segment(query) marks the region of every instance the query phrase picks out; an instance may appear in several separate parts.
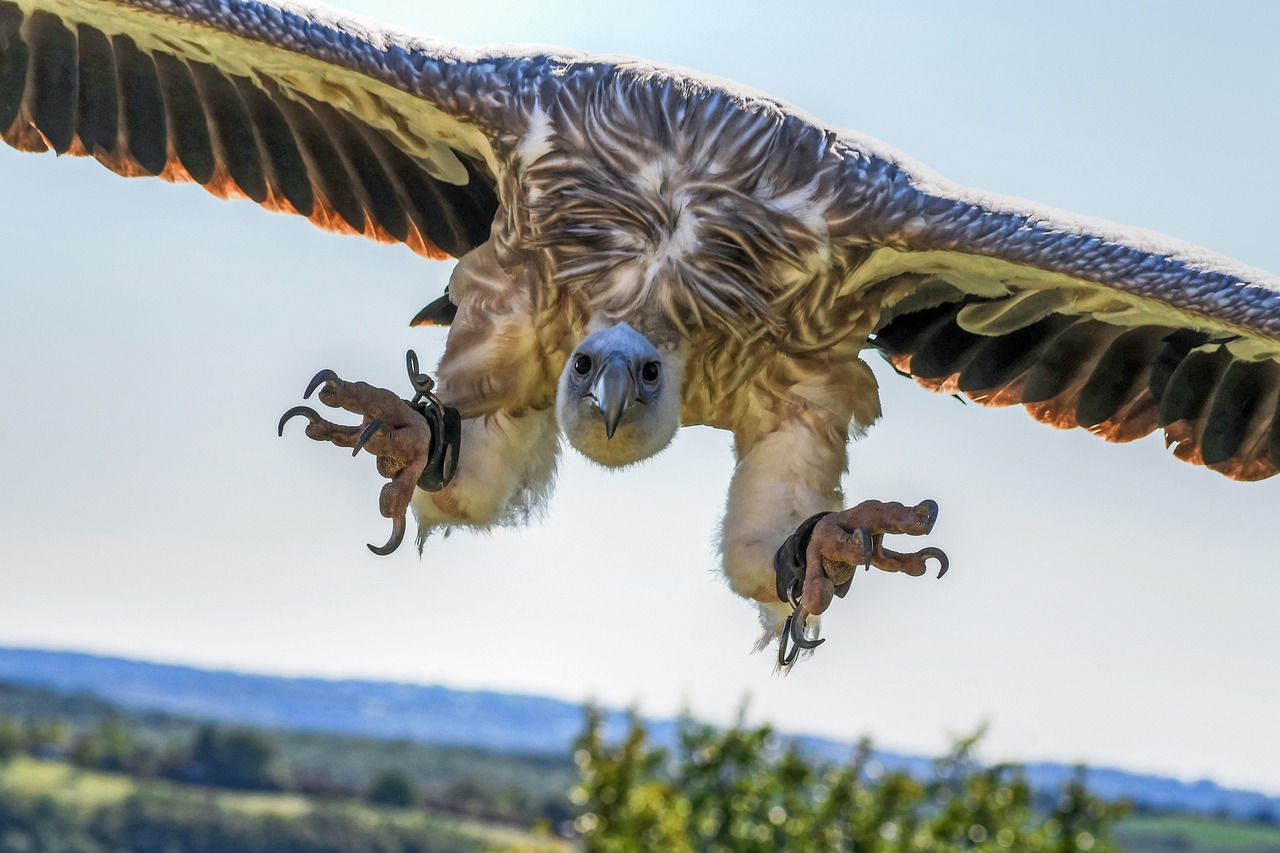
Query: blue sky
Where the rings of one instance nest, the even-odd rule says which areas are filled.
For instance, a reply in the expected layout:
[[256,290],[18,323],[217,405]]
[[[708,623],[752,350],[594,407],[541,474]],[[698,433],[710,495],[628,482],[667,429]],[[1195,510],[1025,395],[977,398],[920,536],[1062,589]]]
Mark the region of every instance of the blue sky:
[[[828,644],[785,679],[774,678],[768,655],[750,656],[754,614],[716,579],[713,538],[732,464],[727,435],[687,429],[670,451],[640,469],[611,476],[569,455],[547,520],[532,529],[433,541],[421,562],[409,547],[385,560],[368,555],[363,542],[385,539],[372,463],[273,429],[319,367],[401,389],[405,348],[436,360],[443,335],[406,327],[409,318],[443,289],[448,267],[183,187],[117,178],[91,162],[26,155],[0,150],[5,283],[0,290],[0,349],[9,450],[0,457],[0,643],[78,649],[265,672],[374,677],[535,692],[729,720],[746,694],[755,719],[848,739],[867,733],[889,748],[928,752],[986,720],[989,758],[1081,760],[1280,791],[1280,718],[1277,523],[1280,483],[1239,484],[1171,460],[1157,437],[1124,447],[1038,425],[1019,410],[992,411],[931,395],[879,368],[886,418],[851,450],[848,499],[939,500],[943,513],[931,540],[953,557],[945,581],[863,574],[825,622]],[[896,4],[891,7],[659,3],[632,10],[586,4],[364,2],[349,8],[457,42],[544,42],[640,56],[700,69],[773,93],[829,123],[882,138],[955,181],[1177,236],[1270,271],[1280,271],[1277,223],[1280,63],[1273,48],[1280,12],[1269,6]]]

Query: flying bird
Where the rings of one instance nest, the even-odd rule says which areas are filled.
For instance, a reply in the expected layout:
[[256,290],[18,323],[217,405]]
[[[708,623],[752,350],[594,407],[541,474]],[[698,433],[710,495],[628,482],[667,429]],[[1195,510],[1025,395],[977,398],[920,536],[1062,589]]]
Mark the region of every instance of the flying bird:
[[885,546],[886,534],[927,535],[938,516],[937,504],[861,501],[848,509],[840,486],[849,438],[879,419],[878,388],[863,355],[877,353],[925,388],[993,406],[1021,405],[1041,422],[1123,443],[1162,430],[1176,457],[1242,481],[1271,477],[1280,463],[1280,281],[1186,243],[956,186],[877,140],[830,128],[767,96],[678,69],[569,51],[470,49],[385,28],[322,7],[248,0],[0,0],[0,136],[18,150],[90,156],[119,174],[198,183],[220,198],[250,199],[273,211],[302,215],[326,230],[404,245],[428,259],[458,259],[446,294],[427,305],[412,322],[450,327],[445,352],[433,378],[408,359],[412,399],[321,370],[304,394],[360,415],[359,426],[334,424],[304,405],[285,413],[308,418],[307,436],[375,454],[385,485],[379,508],[394,524],[383,554],[401,544],[410,507],[419,519],[419,545],[433,530],[518,523],[548,498],[562,442],[607,468],[625,468],[662,452],[682,425],[705,424],[732,432],[736,459],[720,540],[724,573],[733,591],[759,605],[763,643],[777,637],[783,667],[819,643],[818,620],[862,565],[917,576],[949,562],[937,546],[902,554]]

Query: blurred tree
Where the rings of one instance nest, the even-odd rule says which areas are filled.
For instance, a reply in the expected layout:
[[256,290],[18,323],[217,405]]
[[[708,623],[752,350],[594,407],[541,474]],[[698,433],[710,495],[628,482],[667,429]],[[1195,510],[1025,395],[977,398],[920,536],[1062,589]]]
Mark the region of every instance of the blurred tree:
[[1017,767],[982,767],[972,758],[977,736],[958,742],[949,755],[936,762],[933,778],[924,782],[899,771],[888,771],[872,758],[870,746],[864,741],[846,766],[833,766],[807,758],[794,744],[785,748],[770,726],[749,729],[740,724],[724,732],[685,720],[675,754],[650,746],[644,726],[633,717],[627,736],[617,745],[604,740],[601,714],[591,710],[574,755],[582,778],[572,797],[584,810],[574,823],[588,853],[636,853],[660,849],[672,853],[829,853],[950,853],[970,850],[1006,853],[1114,853],[1118,849],[1106,841],[1110,825],[1125,809],[1096,800],[1077,778],[1066,785],[1052,815],[1034,813],[1031,790]]
[[110,714],[102,719],[94,735],[99,751],[98,768],[112,772],[132,771],[134,762],[135,744],[132,730],[123,718],[117,714]]
[[22,751],[24,744],[24,735],[20,723],[12,717],[0,718],[0,762],[5,762],[17,755]]
[[81,768],[92,769],[97,768],[100,756],[96,739],[90,733],[82,733],[74,737],[66,758],[73,764]]
[[249,729],[236,729],[222,730],[212,725],[204,725],[196,734],[188,766],[183,773],[190,780],[227,788],[242,789],[273,790],[279,787],[272,776],[272,765],[275,750],[273,743],[265,736]]
[[72,763],[84,768],[99,769],[111,772],[139,772],[139,763],[132,730],[124,719],[118,715],[112,714],[103,718],[93,732],[85,732],[74,737],[66,756]]
[[28,721],[25,731],[26,750],[32,754],[44,758],[58,758],[68,744],[70,729],[66,721],[60,718],[51,717],[37,719]]
[[371,781],[365,798],[371,803],[388,806],[405,807],[413,805],[416,799],[414,787],[408,777],[403,771],[394,769],[384,769],[375,774]]

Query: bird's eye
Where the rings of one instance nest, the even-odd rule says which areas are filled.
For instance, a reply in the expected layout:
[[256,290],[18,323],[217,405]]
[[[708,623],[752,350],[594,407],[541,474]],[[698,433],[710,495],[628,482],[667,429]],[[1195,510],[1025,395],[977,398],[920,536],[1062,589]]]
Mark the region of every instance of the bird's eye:
[[592,365],[592,361],[590,357],[584,354],[580,354],[574,359],[573,368],[576,373],[581,376],[585,376],[590,372]]
[[660,372],[659,365],[656,361],[651,361],[646,363],[642,366],[641,373],[642,379],[647,382],[652,383],[657,381]]

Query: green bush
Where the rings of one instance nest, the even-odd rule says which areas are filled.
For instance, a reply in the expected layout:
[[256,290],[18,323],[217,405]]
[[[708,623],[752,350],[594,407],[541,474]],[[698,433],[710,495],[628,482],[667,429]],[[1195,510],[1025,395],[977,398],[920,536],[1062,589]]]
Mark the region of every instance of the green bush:
[[961,741],[936,766],[932,780],[924,781],[879,766],[865,741],[845,766],[833,766],[807,757],[794,745],[784,748],[770,726],[749,729],[740,725],[724,731],[686,721],[674,752],[650,746],[644,726],[633,718],[626,738],[618,745],[605,742],[600,714],[591,711],[574,755],[582,778],[572,797],[584,809],[575,823],[588,853],[633,853],[660,850],[670,853],[855,853],[949,853],[972,850],[994,853],[1071,853],[1116,853],[1106,838],[1111,825],[1124,809],[1096,800],[1077,779],[1066,786],[1052,815],[1035,813],[1030,788],[1017,767],[980,767],[971,755],[977,738]]
[[396,807],[407,807],[414,804],[416,796],[412,783],[403,771],[390,769],[379,771],[371,780],[366,798],[370,803]]

